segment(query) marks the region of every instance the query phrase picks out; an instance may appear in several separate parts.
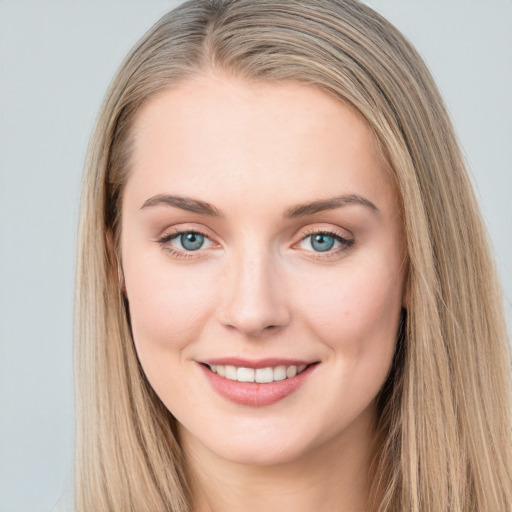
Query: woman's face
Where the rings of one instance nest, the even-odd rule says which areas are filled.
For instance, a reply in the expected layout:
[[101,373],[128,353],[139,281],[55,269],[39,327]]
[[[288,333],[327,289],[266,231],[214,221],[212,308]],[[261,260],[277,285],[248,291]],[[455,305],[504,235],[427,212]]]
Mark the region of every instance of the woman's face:
[[316,88],[291,82],[272,84],[249,82],[219,74],[196,78],[155,96],[141,109],[134,125],[134,144],[130,173],[123,197],[121,246],[125,283],[136,350],[148,380],[164,404],[178,420],[182,439],[222,458],[245,463],[268,464],[289,461],[317,450],[368,443],[369,430],[375,419],[375,398],[391,366],[402,301],[405,253],[397,195],[382,163],[373,133],[354,110]]

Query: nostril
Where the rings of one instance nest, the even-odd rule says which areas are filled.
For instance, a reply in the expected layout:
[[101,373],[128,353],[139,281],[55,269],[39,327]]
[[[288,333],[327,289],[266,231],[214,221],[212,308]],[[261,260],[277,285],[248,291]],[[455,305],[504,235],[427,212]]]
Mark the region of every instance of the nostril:
[[285,294],[275,289],[276,279],[268,279],[252,275],[251,278],[242,276],[237,279],[233,278],[233,282],[223,290],[225,294],[217,309],[219,322],[227,327],[235,328],[242,333],[253,336],[272,333],[288,324],[291,317]]

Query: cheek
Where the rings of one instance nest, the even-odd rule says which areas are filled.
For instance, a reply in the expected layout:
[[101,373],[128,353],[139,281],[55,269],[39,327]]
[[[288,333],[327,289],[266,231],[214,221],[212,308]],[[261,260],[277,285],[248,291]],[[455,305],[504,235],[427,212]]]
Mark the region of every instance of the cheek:
[[125,266],[127,293],[134,341],[141,360],[153,356],[158,357],[167,351],[181,350],[198,337],[201,328],[209,314],[214,303],[211,293],[211,288],[205,280],[205,276],[189,267],[174,269],[169,265],[147,265],[139,267],[145,269],[144,273],[131,268],[128,262]]
[[318,286],[318,280],[311,280],[308,289],[309,293],[302,293],[303,315],[307,322],[306,328],[328,348],[329,371],[325,387],[331,391],[325,398],[329,404],[328,411],[337,411],[336,413],[326,412],[328,426],[323,428],[326,436],[338,431],[341,425],[348,425],[370,406],[382,387],[391,367],[396,344],[396,340],[401,309],[401,284],[400,275],[395,272],[388,272],[382,267],[375,266],[367,267],[362,265],[347,272],[341,272],[328,281],[322,286]]
[[393,351],[401,308],[401,280],[399,275],[377,265],[345,269],[337,275],[333,274],[330,279],[311,280],[303,290],[302,297],[303,311],[310,328],[316,332],[323,342],[336,352],[342,351],[345,359],[349,356],[358,357],[365,353],[388,353]]

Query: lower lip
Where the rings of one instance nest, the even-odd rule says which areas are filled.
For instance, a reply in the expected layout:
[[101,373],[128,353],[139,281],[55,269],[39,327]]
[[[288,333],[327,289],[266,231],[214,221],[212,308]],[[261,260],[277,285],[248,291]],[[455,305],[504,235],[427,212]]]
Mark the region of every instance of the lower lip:
[[213,372],[202,364],[199,365],[213,389],[223,397],[237,404],[256,407],[271,405],[287,397],[299,389],[304,383],[317,365],[313,364],[309,366],[299,374],[294,377],[268,383],[248,383],[240,382],[224,378]]

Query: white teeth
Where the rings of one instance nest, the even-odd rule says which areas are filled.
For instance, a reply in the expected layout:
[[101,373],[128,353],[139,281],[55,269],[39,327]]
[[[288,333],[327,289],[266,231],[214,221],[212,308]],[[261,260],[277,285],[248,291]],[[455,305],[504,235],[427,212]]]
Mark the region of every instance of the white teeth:
[[242,382],[270,383],[276,381],[281,381],[288,378],[292,378],[306,369],[307,365],[294,366],[296,365],[287,366],[281,365],[274,367],[259,368],[257,369],[242,367],[237,367],[230,365],[209,365],[210,369],[215,373],[230,380]]
[[286,370],[286,376],[287,378],[291,378],[294,377],[297,373],[297,367],[295,366],[289,366]]
[[227,365],[226,367],[225,365],[225,377],[230,380],[237,380],[237,369],[235,366],[231,366]]
[[268,383],[273,382],[274,378],[274,374],[273,369],[269,367],[270,368],[262,368],[256,369],[255,374],[255,381],[259,383]]
[[254,382],[255,378],[255,370],[251,368],[238,367],[237,371],[236,380],[240,382]]
[[274,370],[274,380],[276,381],[280,381],[286,379],[286,367],[284,366],[277,366]]

